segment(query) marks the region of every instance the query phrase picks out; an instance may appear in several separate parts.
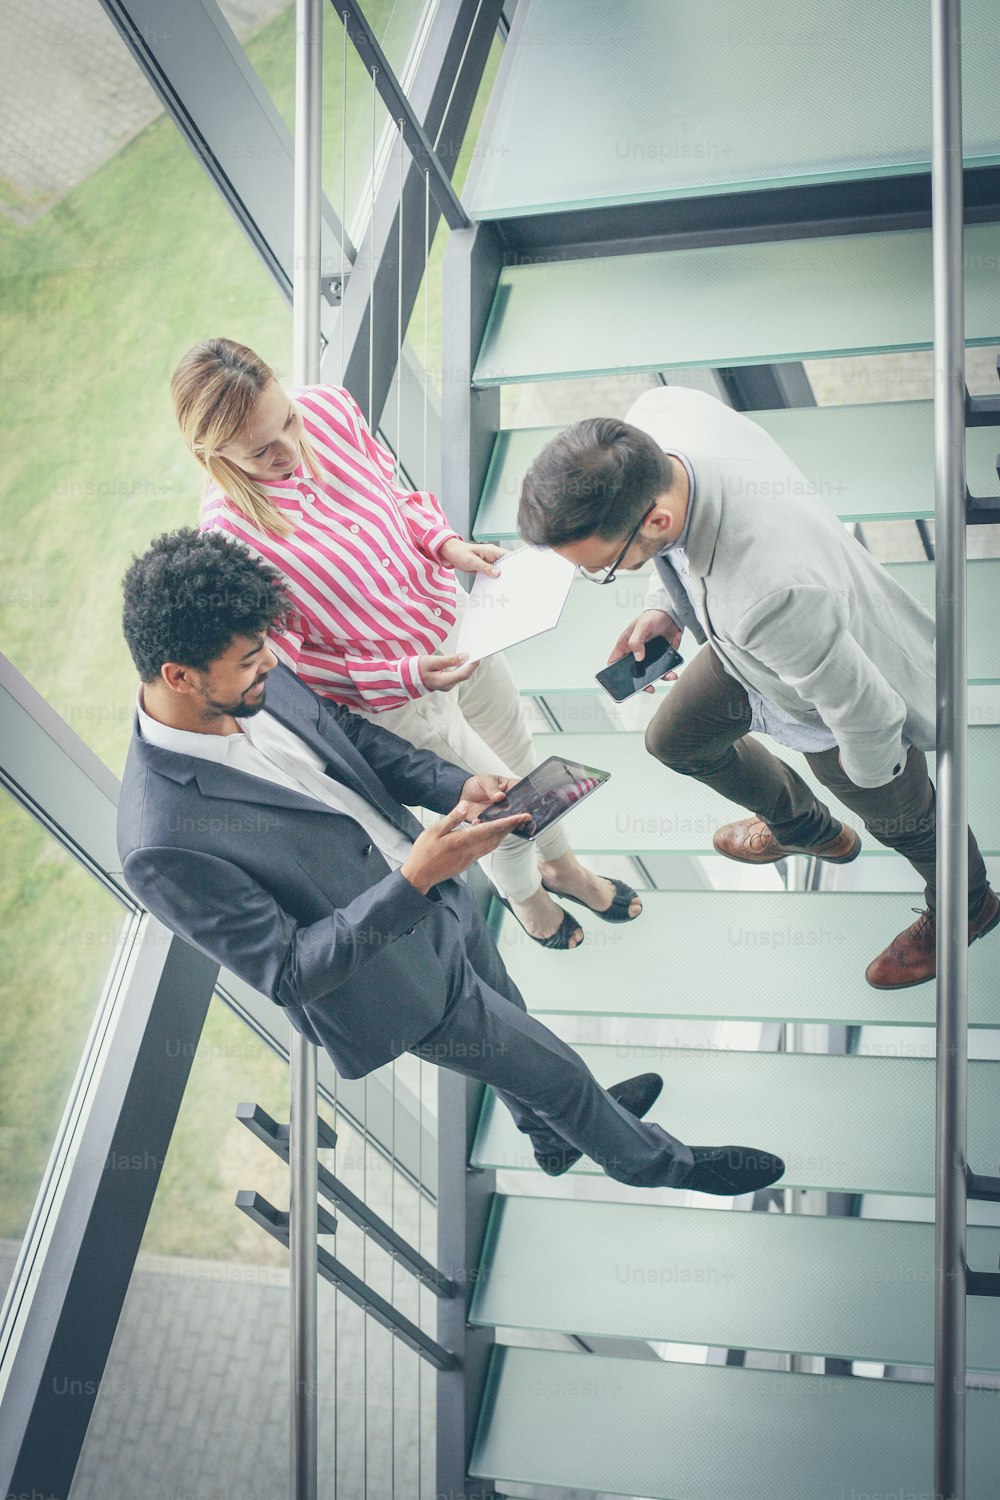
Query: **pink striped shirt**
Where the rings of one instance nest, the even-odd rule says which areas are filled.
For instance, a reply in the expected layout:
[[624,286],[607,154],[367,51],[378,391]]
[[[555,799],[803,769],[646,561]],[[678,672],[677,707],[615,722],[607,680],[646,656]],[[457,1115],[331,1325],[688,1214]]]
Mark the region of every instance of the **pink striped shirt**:
[[454,571],[440,561],[440,547],[457,533],[449,526],[433,493],[405,491],[393,482],[393,457],[371,434],[359,407],[347,391],[333,386],[315,386],[292,391],[321,473],[314,481],[301,463],[289,480],[260,487],[296,528],[287,538],[262,531],[240,513],[218,487],[210,483],[203,503],[200,528],[225,530],[283,573],[295,606],[286,630],[272,633],[270,643],[277,656],[314,690],[345,705],[376,712],[397,707],[427,692],[417,667],[420,655],[437,653],[456,620]]

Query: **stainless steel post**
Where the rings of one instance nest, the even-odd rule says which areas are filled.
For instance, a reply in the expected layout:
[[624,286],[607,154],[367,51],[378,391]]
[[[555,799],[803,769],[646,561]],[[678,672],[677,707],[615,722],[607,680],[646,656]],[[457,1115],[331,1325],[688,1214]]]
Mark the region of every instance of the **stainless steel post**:
[[[292,1332],[291,1341],[292,1408],[290,1494],[293,1500],[317,1500],[317,1064],[315,1047],[293,1029],[291,1038],[290,1157],[290,1212],[289,1235]],[[318,382],[320,364],[320,246],[322,78],[322,0],[296,0],[296,77],[293,252],[293,382],[298,385]]]
[[967,736],[964,304],[960,0],[931,0],[933,136],[932,161],[936,535],[937,685],[937,1009],[934,1494],[942,1500],[965,1500],[967,1039]]

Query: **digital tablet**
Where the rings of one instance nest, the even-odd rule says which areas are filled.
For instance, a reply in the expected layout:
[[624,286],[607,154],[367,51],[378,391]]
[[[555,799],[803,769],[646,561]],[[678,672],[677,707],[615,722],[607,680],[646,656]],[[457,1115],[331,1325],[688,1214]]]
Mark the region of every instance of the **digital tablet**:
[[490,821],[526,811],[532,820],[510,830],[515,835],[529,841],[534,839],[609,779],[610,772],[552,756],[512,787],[502,801],[495,803],[478,815],[478,822]]

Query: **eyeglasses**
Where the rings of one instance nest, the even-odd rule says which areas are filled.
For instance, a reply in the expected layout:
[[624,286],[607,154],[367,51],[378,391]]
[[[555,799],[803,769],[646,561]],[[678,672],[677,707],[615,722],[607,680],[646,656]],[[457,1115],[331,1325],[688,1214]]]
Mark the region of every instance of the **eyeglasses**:
[[614,581],[617,571],[646,520],[656,507],[654,503],[639,520],[630,533],[623,547],[610,567],[593,570],[580,566],[579,571],[585,579],[599,585],[607,585]]

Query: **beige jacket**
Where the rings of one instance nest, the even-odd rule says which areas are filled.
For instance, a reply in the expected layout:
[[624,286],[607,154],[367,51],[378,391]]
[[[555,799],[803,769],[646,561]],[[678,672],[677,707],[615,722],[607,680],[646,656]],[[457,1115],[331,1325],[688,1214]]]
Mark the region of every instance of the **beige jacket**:
[[[825,724],[836,738],[847,775],[860,787],[882,786],[901,772],[908,744],[932,750],[935,740],[935,638],[933,618],[851,535],[775,441],[757,424],[704,393],[666,386],[643,394],[625,419],[649,434],[665,449],[681,451],[693,465],[696,487],[686,551],[713,647],[743,685],[753,688],[803,725]],[[665,610],[700,641],[707,639],[673,568],[661,557],[645,606]]]

